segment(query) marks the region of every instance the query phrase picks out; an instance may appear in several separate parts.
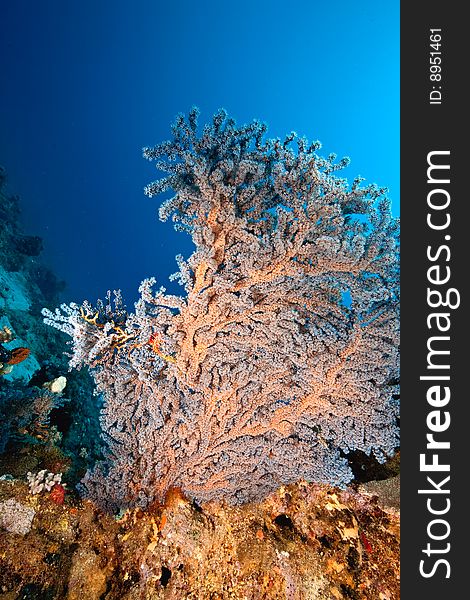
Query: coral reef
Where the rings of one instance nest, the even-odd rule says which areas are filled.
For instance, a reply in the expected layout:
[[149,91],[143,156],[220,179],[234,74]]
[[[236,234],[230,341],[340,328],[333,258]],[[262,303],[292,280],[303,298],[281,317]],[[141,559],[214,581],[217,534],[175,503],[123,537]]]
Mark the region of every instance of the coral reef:
[[[99,456],[98,411],[97,400],[93,395],[93,386],[86,373],[72,373],[67,381],[63,375],[67,368],[67,361],[63,354],[65,340],[63,334],[44,325],[40,316],[40,308],[49,302],[56,305],[63,285],[49,268],[43,264],[37,255],[42,247],[40,239],[24,232],[20,219],[20,202],[18,196],[10,194],[7,188],[5,169],[0,168],[0,473],[13,474],[24,479],[28,471],[50,470],[67,472],[67,477],[73,483],[80,479],[86,469]],[[62,394],[67,383],[67,398]]]
[[34,495],[45,491],[49,492],[57,485],[62,485],[62,473],[55,474],[50,472],[44,469],[36,473],[27,472],[27,480],[29,484],[30,493]]
[[0,530],[0,588],[7,598],[47,598],[51,600],[228,600],[232,599],[269,600],[399,600],[399,528],[396,512],[381,506],[378,496],[365,496],[352,491],[344,492],[303,482],[280,489],[260,503],[233,507],[216,501],[199,506],[175,493],[168,495],[165,505],[146,512],[137,509],[123,513],[117,518],[102,514],[88,501],[76,503],[68,496],[62,504],[54,502],[53,493],[31,496],[25,483],[0,481],[0,506],[18,504],[35,513],[28,533],[23,527],[20,535]]
[[185,298],[153,291],[154,279],[143,281],[134,314],[127,312],[118,293],[93,307],[90,303],[62,305],[62,311],[43,310],[46,322],[72,336],[71,367],[89,366],[104,403],[101,418],[107,457],[83,481],[84,492],[105,508],[114,509],[162,501],[167,491],[176,486],[200,502],[222,497],[236,504],[262,498],[281,485],[301,479],[343,485],[353,478],[346,456],[353,449],[383,459],[398,446],[398,222],[392,218],[384,191],[373,185],[363,187],[359,177],[350,185],[336,173],[349,161],[317,155],[320,145],[291,134],[283,141],[263,138],[267,127],[258,122],[240,127],[221,110],[198,136],[196,110],[178,118],[173,128],[173,139],[143,151],[168,176],[146,187],[149,197],[171,189],[176,193],[160,207],[160,218],[172,218],[177,229],[189,232],[197,249],[187,261],[178,256],[179,271],[175,276],[185,288]]
[[58,431],[51,426],[50,417],[52,411],[63,406],[69,399],[59,394],[52,393],[47,390],[17,384],[15,387],[8,386],[0,388],[0,452],[4,451],[9,440],[19,442],[20,438],[23,442],[36,443],[40,441],[46,443],[52,443]]
[[10,374],[13,370],[13,366],[23,362],[30,354],[29,348],[22,347],[18,347],[10,349],[5,346],[4,343],[9,343],[15,339],[13,333],[9,327],[5,326],[0,331],[0,376]]
[[24,535],[30,531],[33,519],[36,511],[32,508],[17,501],[13,498],[10,498],[4,502],[0,502],[0,529],[4,529],[10,533]]

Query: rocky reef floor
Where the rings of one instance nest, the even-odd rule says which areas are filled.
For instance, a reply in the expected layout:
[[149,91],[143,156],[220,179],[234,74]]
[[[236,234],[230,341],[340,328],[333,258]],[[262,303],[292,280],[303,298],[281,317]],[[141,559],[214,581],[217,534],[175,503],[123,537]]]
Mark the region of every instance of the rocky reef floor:
[[303,482],[283,487],[260,503],[235,506],[212,502],[200,506],[184,497],[178,490],[171,490],[164,505],[153,506],[148,510],[133,509],[115,517],[101,513],[89,501],[80,501],[72,492],[59,499],[51,492],[32,495],[26,483],[14,479],[0,481],[0,518],[4,527],[0,534],[0,599],[134,600],[167,599],[221,600],[230,599],[286,599],[290,600],[345,599],[395,600],[399,598],[399,513],[393,506],[397,480],[382,484],[368,484],[356,490],[341,491],[331,487]]

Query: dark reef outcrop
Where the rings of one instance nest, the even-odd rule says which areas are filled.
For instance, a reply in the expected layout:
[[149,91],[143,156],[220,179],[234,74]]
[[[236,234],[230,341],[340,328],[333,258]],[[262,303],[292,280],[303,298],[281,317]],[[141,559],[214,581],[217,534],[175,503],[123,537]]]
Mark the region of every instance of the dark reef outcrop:
[[[40,316],[41,307],[57,304],[65,285],[40,258],[44,240],[24,231],[21,223],[20,198],[7,190],[5,169],[0,168],[0,475],[9,474],[23,479],[28,471],[39,470],[57,461],[67,470],[70,483],[74,484],[99,451],[97,413],[98,409],[91,382],[86,372],[68,374],[67,359],[63,352],[67,348],[63,334],[44,325]],[[66,388],[59,392],[50,390],[50,382],[66,374]]]

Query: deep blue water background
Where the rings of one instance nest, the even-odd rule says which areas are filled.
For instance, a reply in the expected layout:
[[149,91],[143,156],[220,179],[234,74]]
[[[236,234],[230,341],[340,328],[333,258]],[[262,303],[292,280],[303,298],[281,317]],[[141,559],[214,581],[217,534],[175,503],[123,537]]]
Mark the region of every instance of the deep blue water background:
[[323,3],[315,0],[289,1],[241,0],[231,3],[210,1],[86,0],[79,2],[50,0],[42,4],[19,0],[2,3],[1,16],[0,163],[8,169],[10,191],[21,194],[25,230],[44,238],[44,259],[68,285],[63,299],[78,301],[103,297],[107,289],[121,288],[129,306],[136,298],[140,279],[153,275],[172,292],[182,289],[166,280],[177,268],[174,255],[191,253],[192,245],[187,235],[173,231],[171,223],[159,223],[157,216],[158,199],[148,199],[142,188],[157,177],[153,165],[142,158],[141,148],[169,138],[169,126],[178,112],[187,112],[193,104],[201,108],[201,125],[220,107],[225,107],[239,124],[258,118],[268,123],[270,137],[282,137],[292,130],[323,143],[322,154],[350,155],[352,163],[345,173],[351,181],[358,173],[370,181],[389,187],[395,214],[399,211],[399,6],[397,0]]

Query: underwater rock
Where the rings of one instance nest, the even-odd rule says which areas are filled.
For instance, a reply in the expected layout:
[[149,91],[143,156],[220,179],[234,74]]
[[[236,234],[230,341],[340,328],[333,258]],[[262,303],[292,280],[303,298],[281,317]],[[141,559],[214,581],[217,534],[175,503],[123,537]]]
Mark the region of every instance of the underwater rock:
[[[26,586],[38,586],[49,593],[51,598],[125,600],[287,599],[292,600],[399,600],[399,517],[397,512],[380,508],[370,496],[321,485],[301,482],[281,488],[261,502],[236,507],[217,500],[200,505],[186,499],[178,490],[171,490],[163,505],[156,505],[147,511],[139,509],[129,510],[115,517],[101,513],[88,501],[75,502],[68,496],[60,506],[46,494],[34,496],[36,516],[32,530],[22,538],[6,532],[0,533],[0,585],[5,592],[18,592]],[[0,482],[0,496],[27,494],[27,487],[23,482]]]
[[66,289],[66,283],[58,277],[49,269],[43,265],[37,265],[33,275],[34,275],[34,281],[48,303],[56,303],[58,295]]
[[83,549],[79,548],[72,557],[72,563],[68,585],[67,600],[82,600],[85,598],[88,600],[98,600],[102,597],[106,590],[106,573],[101,569],[99,556],[91,549]]
[[31,306],[31,302],[28,291],[28,283],[24,274],[19,272],[7,272],[0,265],[0,309],[11,311],[29,311]]
[[[88,373],[73,373],[64,378],[62,374],[67,371],[64,336],[44,325],[39,315],[40,307],[57,302],[64,284],[39,258],[32,260],[31,256],[39,254],[42,244],[41,239],[24,232],[20,217],[20,197],[10,194],[5,184],[5,170],[0,167],[0,473],[11,473],[15,478],[25,479],[28,472],[35,473],[44,470],[55,473],[63,472],[72,487],[82,477],[85,470],[90,467],[99,455],[100,448],[99,431],[99,408]],[[51,497],[51,502],[65,502],[68,496],[63,490],[65,483],[39,495]],[[67,398],[62,396],[66,382]],[[43,388],[43,384],[48,382],[51,389]],[[17,501],[24,502],[20,494]]]
[[377,481],[370,481],[359,486],[359,491],[365,494],[369,494],[376,497],[379,504],[384,507],[399,510],[400,504],[400,478],[399,475],[388,479]]
[[42,239],[38,236],[31,236],[23,235],[15,238],[15,247],[17,251],[21,254],[28,256],[38,256],[42,252],[43,248],[43,244]]

